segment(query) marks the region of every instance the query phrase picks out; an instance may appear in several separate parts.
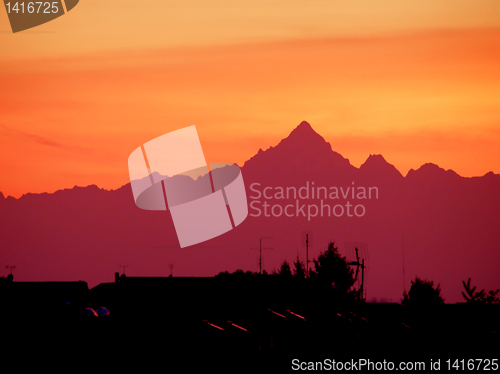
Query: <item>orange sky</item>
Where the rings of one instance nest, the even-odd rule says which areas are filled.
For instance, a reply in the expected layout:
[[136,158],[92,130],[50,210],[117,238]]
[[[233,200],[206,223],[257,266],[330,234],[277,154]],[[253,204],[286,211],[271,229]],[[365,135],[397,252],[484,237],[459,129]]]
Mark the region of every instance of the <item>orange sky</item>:
[[28,192],[49,192],[78,185],[96,184],[104,188],[116,188],[128,182],[127,156],[144,142],[181,127],[196,125],[208,162],[243,162],[261,149],[276,144],[304,119],[357,167],[372,153],[381,153],[404,174],[428,161],[467,176],[482,175],[491,170],[500,173],[500,1],[418,1],[410,7],[402,1],[240,1],[219,1],[215,5],[200,1],[121,1],[119,10],[109,2],[85,0],[67,15],[39,27],[12,35],[5,11],[0,10],[0,191],[16,197]]

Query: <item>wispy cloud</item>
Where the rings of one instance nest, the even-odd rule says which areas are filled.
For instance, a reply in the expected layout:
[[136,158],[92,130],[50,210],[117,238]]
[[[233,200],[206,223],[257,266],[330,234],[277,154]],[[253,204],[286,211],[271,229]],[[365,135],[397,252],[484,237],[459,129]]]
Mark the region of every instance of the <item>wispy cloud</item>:
[[36,134],[29,133],[16,129],[11,128],[0,124],[0,128],[1,128],[17,136],[29,139],[39,144],[68,151],[78,151],[76,152],[88,151],[87,148],[61,143]]

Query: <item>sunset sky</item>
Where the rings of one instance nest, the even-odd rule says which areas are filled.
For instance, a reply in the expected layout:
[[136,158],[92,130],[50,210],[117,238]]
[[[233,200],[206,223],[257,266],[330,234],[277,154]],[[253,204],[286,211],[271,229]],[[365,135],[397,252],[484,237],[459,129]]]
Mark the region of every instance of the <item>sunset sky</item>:
[[71,12],[46,24],[13,35],[3,6],[0,12],[0,192],[16,197],[29,192],[37,193],[93,184],[110,190],[128,183],[127,157],[138,146],[168,132],[195,124],[208,162],[244,162],[260,149],[275,145],[304,119],[331,144],[333,149],[359,167],[370,154],[381,154],[404,174],[429,161],[468,177],[500,172],[500,0],[425,0],[413,1],[391,0],[290,0],[214,1],[188,0],[116,1],[82,0]]

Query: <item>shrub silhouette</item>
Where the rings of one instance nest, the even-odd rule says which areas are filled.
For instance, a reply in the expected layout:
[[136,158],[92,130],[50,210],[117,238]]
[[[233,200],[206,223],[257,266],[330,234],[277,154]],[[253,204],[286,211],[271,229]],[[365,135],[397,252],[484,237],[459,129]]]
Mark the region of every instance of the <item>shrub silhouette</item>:
[[408,294],[404,294],[403,305],[414,306],[434,306],[444,304],[444,301],[441,295],[440,285],[437,285],[434,289],[434,285],[433,281],[429,281],[421,279],[417,277],[410,283],[412,283]]

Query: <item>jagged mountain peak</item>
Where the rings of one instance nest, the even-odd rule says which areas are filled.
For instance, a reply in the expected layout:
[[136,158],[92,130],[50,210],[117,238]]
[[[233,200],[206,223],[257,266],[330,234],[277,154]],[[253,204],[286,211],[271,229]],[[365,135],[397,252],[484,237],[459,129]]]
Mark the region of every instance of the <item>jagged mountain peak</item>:
[[327,169],[333,167],[340,167],[343,171],[354,169],[348,160],[333,150],[330,144],[321,135],[317,133],[307,121],[302,121],[287,137],[283,139],[275,146],[273,146],[264,151],[259,150],[257,154],[245,163],[246,170],[251,169],[262,163],[269,165],[274,164],[278,164],[282,166],[292,166],[298,170],[302,169],[307,170],[321,168]]
[[291,134],[303,134],[312,133],[317,134],[317,133],[307,121],[303,121],[293,130],[292,130]]
[[457,173],[452,170],[446,170],[437,165],[433,163],[426,163],[417,169],[418,170],[411,169],[408,174],[412,173],[425,174],[427,175],[432,174],[436,175],[439,174],[445,173],[458,175]]
[[379,166],[390,165],[381,154],[370,154],[368,158],[366,160],[360,167],[360,169],[369,168]]
[[405,178],[416,179],[423,179],[431,181],[435,181],[444,179],[458,179],[462,178],[461,176],[451,169],[447,170],[433,163],[426,163],[420,167],[416,170],[410,169]]
[[403,176],[396,168],[396,167],[386,161],[384,157],[380,154],[370,154],[366,161],[360,166],[359,170],[366,175],[378,175],[379,177],[390,176],[398,177],[398,178]]
[[309,144],[312,142],[319,144],[327,145],[331,150],[331,147],[319,133],[317,133],[307,121],[302,121],[296,128],[292,130],[288,137],[282,140],[280,144],[285,143],[293,143],[298,146],[301,144]]

